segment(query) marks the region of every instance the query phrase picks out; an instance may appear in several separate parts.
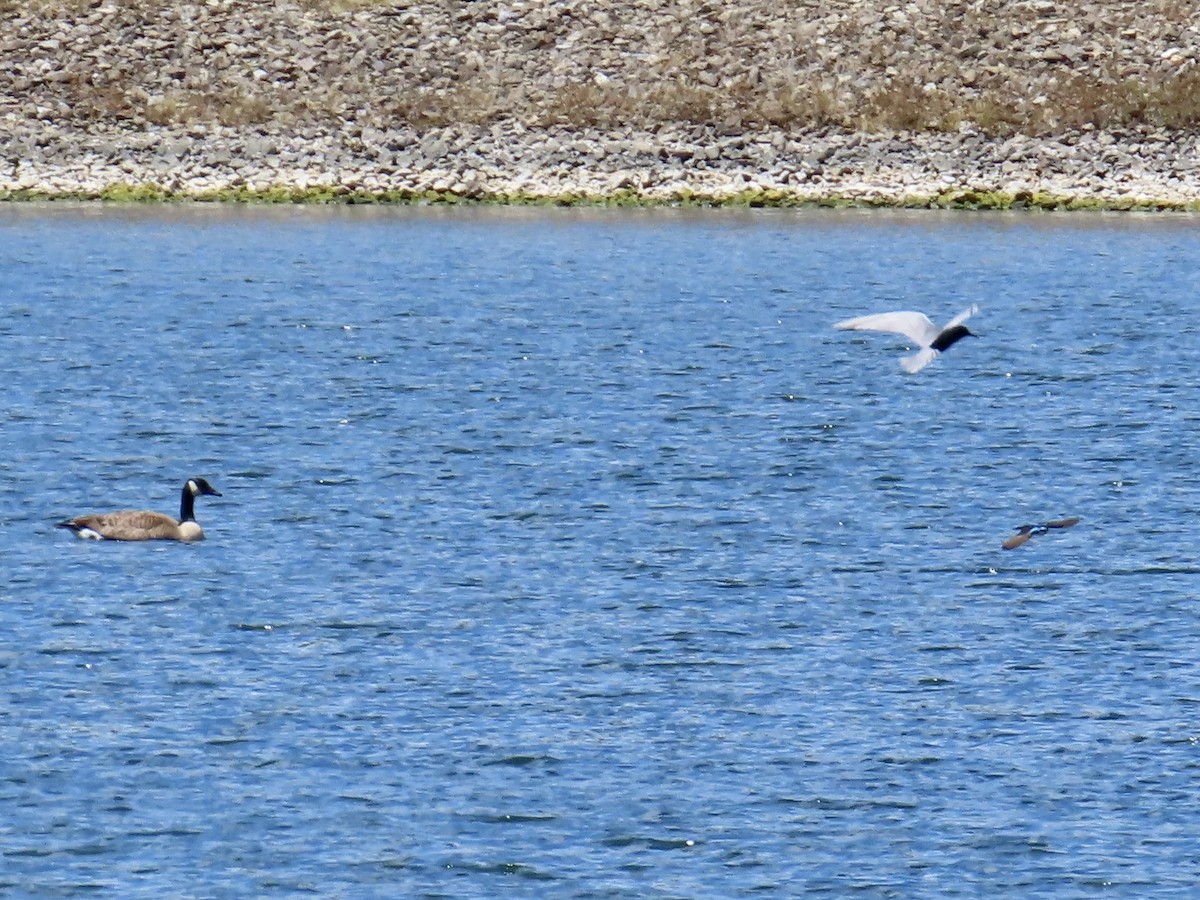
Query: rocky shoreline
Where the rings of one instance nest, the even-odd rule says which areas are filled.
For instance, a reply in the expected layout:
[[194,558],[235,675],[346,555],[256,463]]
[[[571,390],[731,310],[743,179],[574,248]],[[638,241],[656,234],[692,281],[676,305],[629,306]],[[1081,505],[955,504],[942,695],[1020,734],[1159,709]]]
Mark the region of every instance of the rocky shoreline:
[[697,128],[663,129],[657,132],[556,129],[528,132],[453,126],[354,133],[250,134],[227,126],[155,127],[138,134],[85,134],[46,127],[15,154],[10,148],[0,168],[0,197],[110,199],[325,199],[529,202],[749,203],[754,205],[843,204],[918,206],[1017,206],[1159,209],[1200,207],[1200,154],[1196,137],[1152,134],[1116,137],[1104,132],[1069,134],[1053,139],[1012,138],[998,141],[971,134],[940,135],[920,134],[871,135],[825,130],[803,132],[765,131],[722,136]]
[[[1196,61],[1184,40],[1200,29],[1197,14],[1167,13],[1165,3],[1122,25],[1120,10],[1137,17],[1137,4],[1073,7],[1044,0],[1011,4],[982,0],[945,4],[872,2],[777,5],[750,0],[731,2],[444,2],[331,4],[219,0],[190,4],[55,1],[37,7],[0,5],[0,54],[10,62],[0,75],[0,198],[74,198],[709,203],[1200,209],[1200,134],[1181,100]],[[1003,42],[1020,32],[1024,53],[1006,53]]]

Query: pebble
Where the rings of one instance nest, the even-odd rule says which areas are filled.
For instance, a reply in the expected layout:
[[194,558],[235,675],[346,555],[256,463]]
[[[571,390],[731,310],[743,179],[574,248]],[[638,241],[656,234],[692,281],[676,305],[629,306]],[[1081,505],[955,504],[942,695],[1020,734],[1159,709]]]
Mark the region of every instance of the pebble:
[[[1194,130],[1116,119],[1098,124],[1069,85],[1104,86],[1114,70],[1130,83],[1184,86],[1200,56],[1200,15],[1136,4],[964,1],[943,4],[881,0],[783,6],[764,0],[555,0],[490,0],[486,2],[297,0],[113,4],[105,0],[42,0],[38,5],[4,4],[0,17],[0,173],[0,194],[99,194],[117,185],[158,187],[186,197],[243,188],[418,193],[435,189],[473,198],[637,195],[651,202],[696,197],[720,200],[756,192],[797,201],[847,198],[898,204],[962,190],[1174,206],[1200,204],[1200,140]],[[987,111],[1007,113],[1016,129],[990,125]]]

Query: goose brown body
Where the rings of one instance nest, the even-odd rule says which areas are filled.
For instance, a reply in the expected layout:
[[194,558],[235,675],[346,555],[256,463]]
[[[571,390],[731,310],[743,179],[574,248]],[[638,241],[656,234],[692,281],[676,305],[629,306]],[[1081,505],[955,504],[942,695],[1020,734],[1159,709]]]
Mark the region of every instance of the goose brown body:
[[59,527],[70,529],[80,538],[98,540],[135,541],[169,540],[185,542],[204,540],[204,531],[194,519],[194,500],[199,495],[222,496],[204,478],[193,478],[184,485],[181,495],[180,519],[176,519],[166,514],[144,510],[125,510],[113,512],[83,515],[58,523]]

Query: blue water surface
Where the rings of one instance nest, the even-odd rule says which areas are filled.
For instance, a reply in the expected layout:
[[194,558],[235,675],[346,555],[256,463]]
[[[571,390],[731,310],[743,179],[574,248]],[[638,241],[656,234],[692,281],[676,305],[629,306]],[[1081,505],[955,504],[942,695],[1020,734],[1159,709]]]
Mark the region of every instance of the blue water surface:
[[[1200,881],[1200,608],[1197,604],[1200,232],[1193,217],[1024,214],[44,206],[0,208],[0,560],[0,810],[0,893],[34,897],[274,897],[1181,896]],[[194,545],[79,542],[53,523],[76,513],[134,507],[176,512],[182,482],[202,474],[224,494],[196,504],[208,541]],[[919,308],[941,321],[977,301],[976,333],[915,377],[900,371],[903,337],[833,331],[832,322],[869,312]],[[1083,520],[1009,552],[999,546],[1018,524],[1068,516]]]

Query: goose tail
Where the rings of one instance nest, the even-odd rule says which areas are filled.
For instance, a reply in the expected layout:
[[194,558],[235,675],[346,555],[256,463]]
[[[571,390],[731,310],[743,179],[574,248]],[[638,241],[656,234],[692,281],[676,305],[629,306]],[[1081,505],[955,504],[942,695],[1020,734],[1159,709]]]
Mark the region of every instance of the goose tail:
[[100,540],[104,539],[102,534],[91,527],[81,522],[72,519],[55,523],[57,527],[68,529],[78,537],[83,539],[94,540]]

